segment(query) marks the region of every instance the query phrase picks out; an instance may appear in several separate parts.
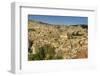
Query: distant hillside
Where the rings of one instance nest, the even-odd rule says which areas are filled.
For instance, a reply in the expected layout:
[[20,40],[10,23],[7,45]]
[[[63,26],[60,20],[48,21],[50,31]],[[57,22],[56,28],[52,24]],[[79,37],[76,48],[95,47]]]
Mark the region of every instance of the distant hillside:
[[[84,24],[74,24],[72,25],[69,24],[65,25],[58,25],[61,26],[80,26],[84,28],[88,28],[88,25]],[[33,20],[28,20],[29,22],[33,22],[46,25],[52,25],[59,26],[56,24],[51,24],[44,22]]]

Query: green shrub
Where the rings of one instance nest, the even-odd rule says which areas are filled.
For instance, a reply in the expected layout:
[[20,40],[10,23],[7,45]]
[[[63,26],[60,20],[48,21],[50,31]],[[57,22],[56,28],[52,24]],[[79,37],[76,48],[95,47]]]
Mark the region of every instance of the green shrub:
[[61,56],[57,56],[56,59],[63,59],[63,57]]
[[31,28],[27,30],[29,31],[27,32],[33,31],[37,31],[33,28]]
[[56,58],[55,57],[55,48],[50,45],[43,45],[45,46],[37,47],[36,48],[36,54],[30,54],[28,57],[29,60],[45,60],[46,59],[47,60]]

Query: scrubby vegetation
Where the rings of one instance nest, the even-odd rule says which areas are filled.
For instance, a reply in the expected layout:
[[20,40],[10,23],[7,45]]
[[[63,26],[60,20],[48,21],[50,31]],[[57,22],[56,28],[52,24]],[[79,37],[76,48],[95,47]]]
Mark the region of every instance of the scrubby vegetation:
[[30,60],[41,60],[50,59],[54,59],[55,57],[55,48],[49,45],[45,45],[40,47],[39,46],[35,47],[36,49],[35,48],[36,54],[31,54],[30,52],[29,59]]
[[86,25],[57,25],[49,24],[41,22],[29,20],[28,25],[28,59],[29,61],[36,60],[45,60],[62,59],[72,59],[87,58],[88,56],[88,31],[87,33],[88,29],[88,26]]

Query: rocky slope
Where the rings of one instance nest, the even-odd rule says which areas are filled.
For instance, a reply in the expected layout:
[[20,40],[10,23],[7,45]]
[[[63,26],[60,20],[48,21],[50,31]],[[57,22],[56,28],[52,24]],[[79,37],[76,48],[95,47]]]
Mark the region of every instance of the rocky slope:
[[66,25],[68,26],[64,25],[56,25],[44,23],[43,22],[33,21],[29,20],[28,25],[28,60],[43,60],[60,59],[72,59],[87,58],[88,56],[88,26],[86,25]]

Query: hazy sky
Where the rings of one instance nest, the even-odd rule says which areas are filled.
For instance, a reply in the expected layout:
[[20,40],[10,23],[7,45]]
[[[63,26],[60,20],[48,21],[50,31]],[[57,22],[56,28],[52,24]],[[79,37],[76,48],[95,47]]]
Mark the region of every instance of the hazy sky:
[[43,22],[51,24],[87,24],[88,26],[88,17],[84,17],[74,16],[54,16],[40,15],[28,15],[28,19],[30,20],[34,20]]

